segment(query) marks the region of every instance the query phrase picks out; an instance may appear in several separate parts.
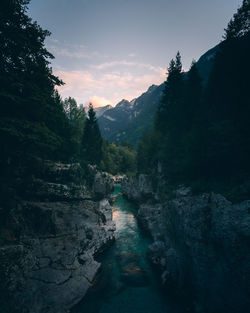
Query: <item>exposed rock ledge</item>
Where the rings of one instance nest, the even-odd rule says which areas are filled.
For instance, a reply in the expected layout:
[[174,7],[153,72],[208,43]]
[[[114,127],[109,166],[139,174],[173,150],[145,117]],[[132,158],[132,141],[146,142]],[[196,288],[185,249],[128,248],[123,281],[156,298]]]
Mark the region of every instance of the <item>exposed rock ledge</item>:
[[146,175],[141,175],[137,178],[124,179],[123,186],[123,192],[126,197],[139,203],[138,219],[143,227],[148,230],[153,239],[153,244],[149,246],[148,253],[150,260],[157,266],[161,273],[162,283],[169,288],[177,292],[181,290],[193,300],[193,312],[210,313],[241,313],[246,312],[250,306],[250,209],[250,200],[237,204],[233,204],[220,195],[212,193],[195,196],[190,195],[190,190],[183,188],[173,200],[161,202],[157,193],[153,190],[150,179]]
[[[107,192],[112,191],[112,182],[107,174],[103,174],[96,172],[92,191],[82,182],[77,184],[63,182],[58,179],[54,182],[46,182],[40,179],[33,180],[33,191],[32,200],[21,200],[16,207],[10,210],[6,228],[1,229],[1,236],[5,241],[0,247],[0,265],[1,297],[0,312],[41,313],[60,313],[65,312],[82,299],[91,284],[100,266],[94,259],[95,255],[103,251],[114,239],[115,226],[112,220],[112,209],[107,199],[96,201],[94,192],[98,189],[98,197],[108,196]],[[62,171],[72,171],[72,168],[65,165],[57,164],[52,176],[54,180],[60,176]],[[74,173],[70,179],[74,182]]]

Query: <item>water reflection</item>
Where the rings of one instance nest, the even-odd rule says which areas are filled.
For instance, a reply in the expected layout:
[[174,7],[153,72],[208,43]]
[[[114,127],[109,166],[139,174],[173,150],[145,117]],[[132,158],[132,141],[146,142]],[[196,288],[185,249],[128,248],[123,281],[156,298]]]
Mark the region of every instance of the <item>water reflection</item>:
[[119,185],[113,193],[117,196],[113,208],[113,219],[116,223],[116,242],[105,254],[101,260],[102,264],[102,270],[98,279],[98,283],[90,290],[80,305],[79,304],[71,313],[166,313],[177,313],[165,300],[159,285],[151,268],[147,261],[146,254],[149,239],[144,236],[139,230],[135,216],[136,212],[135,207],[121,196]]
[[134,216],[134,214],[127,212],[120,212],[118,208],[114,208],[113,210],[112,217],[116,224],[116,228],[117,232],[124,231],[126,231],[127,230],[123,228],[125,227],[129,227],[134,229],[136,226],[136,220]]

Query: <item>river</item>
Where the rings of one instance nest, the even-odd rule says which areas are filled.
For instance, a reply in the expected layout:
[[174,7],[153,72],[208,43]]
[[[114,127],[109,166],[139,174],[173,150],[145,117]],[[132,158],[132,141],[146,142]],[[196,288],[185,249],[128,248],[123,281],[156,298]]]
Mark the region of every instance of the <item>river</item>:
[[76,306],[71,312],[74,313],[178,313],[183,312],[178,309],[176,305],[166,298],[166,293],[164,294],[160,286],[160,284],[155,274],[147,260],[146,253],[148,244],[150,243],[150,239],[144,234],[138,226],[135,216],[136,210],[135,206],[122,197],[120,185],[116,185],[113,195],[116,197],[113,206],[113,219],[116,224],[116,230],[115,234],[116,240],[114,244],[99,260],[102,264],[102,270],[98,276],[96,284],[89,290],[86,296],[81,303]]

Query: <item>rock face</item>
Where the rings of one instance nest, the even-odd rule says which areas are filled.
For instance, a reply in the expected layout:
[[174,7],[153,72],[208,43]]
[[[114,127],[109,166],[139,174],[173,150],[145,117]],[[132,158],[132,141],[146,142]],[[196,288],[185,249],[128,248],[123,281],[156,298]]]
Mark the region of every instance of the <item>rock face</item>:
[[[112,209],[107,199],[95,200],[97,196],[82,183],[76,185],[72,166],[53,164],[54,169],[49,169],[52,174],[53,182],[46,182],[41,179],[33,180],[33,190],[32,199],[19,201],[16,207],[12,208],[8,215],[7,227],[2,229],[1,237],[2,241],[0,249],[0,261],[1,299],[0,304],[1,312],[40,313],[59,313],[66,312],[75,304],[81,300],[92,283],[100,266],[95,260],[95,255],[103,251],[114,239],[115,226],[112,220]],[[112,187],[112,183],[106,174],[96,173],[95,176],[102,175],[102,180],[98,182],[98,192],[101,191],[102,198],[107,197]],[[60,182],[66,173],[74,182]]]
[[149,198],[153,198],[155,194],[154,193],[151,181],[147,175],[140,174],[138,177],[130,176],[132,177],[125,177],[122,181],[122,189],[123,195],[127,197],[129,201],[130,200],[137,202],[144,202]]
[[108,174],[104,172],[96,172],[94,176],[93,188],[92,188],[94,193],[98,198],[102,198],[110,194],[112,191],[114,187],[114,179]]
[[[190,195],[190,190],[183,188],[176,193],[176,198],[165,202],[156,201],[160,197],[152,192],[151,198],[145,201],[143,194],[149,194],[148,183],[143,182],[146,190],[142,190],[141,178],[125,180],[123,191],[128,198],[139,201],[138,217],[142,226],[149,231],[153,239],[153,244],[149,246],[148,255],[153,264],[157,266],[161,273],[162,282],[167,288],[182,292],[192,300],[194,312],[237,313],[246,312],[250,304],[249,296],[250,292],[250,200],[237,204],[233,204],[220,195],[212,193],[195,196]],[[144,176],[145,181],[150,179]]]
[[97,118],[101,117],[106,111],[112,109],[112,106],[108,104],[109,105],[107,105],[103,107],[98,107],[96,108],[95,106],[95,110],[96,116]]

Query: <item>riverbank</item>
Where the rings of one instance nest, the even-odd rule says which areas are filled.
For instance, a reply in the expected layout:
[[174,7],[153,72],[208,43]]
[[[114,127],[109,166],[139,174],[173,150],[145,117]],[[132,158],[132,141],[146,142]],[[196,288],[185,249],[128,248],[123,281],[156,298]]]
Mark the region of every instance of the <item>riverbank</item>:
[[112,220],[112,210],[108,200],[109,194],[113,188],[113,181],[107,173],[98,172],[94,168],[90,168],[91,184],[87,183],[82,169],[79,164],[70,164],[54,163],[49,161],[43,164],[38,164],[36,176],[24,187],[25,192],[9,210],[1,229],[0,264],[0,279],[1,283],[0,304],[0,311],[5,313],[9,312],[22,313],[60,313],[68,310],[82,299],[93,282],[100,268],[100,264],[96,259],[96,255],[100,254],[113,243],[115,226]]
[[70,313],[94,313],[98,312],[103,313],[141,313],[166,313],[181,313],[185,312],[184,307],[180,308],[178,301],[172,300],[165,296],[163,292],[159,281],[147,258],[147,247],[152,241],[139,226],[136,218],[137,212],[136,206],[123,198],[121,192],[121,187],[117,185],[113,194],[115,198],[113,205],[113,220],[116,224],[115,236],[116,240],[114,244],[104,254],[99,260],[102,264],[101,271],[95,284],[89,291],[83,301],[74,308]]

